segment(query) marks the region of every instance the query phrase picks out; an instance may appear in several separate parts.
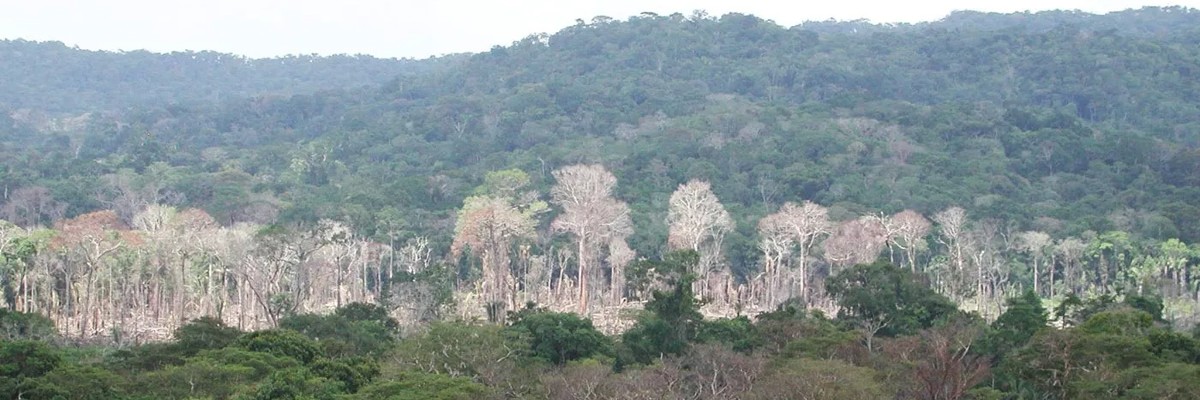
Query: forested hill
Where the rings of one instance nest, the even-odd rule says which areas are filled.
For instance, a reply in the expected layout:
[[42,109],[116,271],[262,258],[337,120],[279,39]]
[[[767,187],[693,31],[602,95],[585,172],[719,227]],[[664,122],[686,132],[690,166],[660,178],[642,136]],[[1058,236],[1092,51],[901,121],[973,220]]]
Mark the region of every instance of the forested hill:
[[[1062,12],[1015,14],[956,13],[941,21],[910,26],[821,21],[788,28],[749,15],[639,15],[622,21],[601,17],[477,54],[414,62],[348,57],[250,60],[213,54],[95,53],[24,41],[0,44],[0,130],[0,398],[446,398],[593,398],[1134,399],[1200,399],[1200,327],[1200,293],[1200,12],[1179,8],[1149,8],[1102,15]],[[112,342],[113,347],[51,347],[59,339]]]
[[[287,96],[257,96],[206,106],[146,106],[123,112],[39,122],[23,113],[5,112],[1,116],[3,179],[12,204],[16,188],[40,188],[71,215],[113,206],[115,196],[133,195],[205,209],[222,222],[337,218],[378,239],[386,231],[430,236],[448,247],[455,212],[488,171],[516,168],[530,174],[542,194],[554,183],[549,171],[578,162],[600,162],[617,174],[617,196],[631,204],[636,229],[631,244],[640,254],[658,254],[665,246],[667,197],[682,181],[707,179],[739,223],[724,244],[736,271],[757,269],[755,221],[786,201],[810,200],[830,206],[833,219],[912,209],[927,215],[957,204],[975,219],[1000,221],[1016,229],[1039,229],[1059,237],[1120,230],[1142,239],[1200,241],[1200,78],[1200,14],[1191,9],[1147,9],[1096,16],[1068,12],[1004,15],[960,13],[936,23],[850,30],[862,22],[806,24],[791,29],[748,15],[641,15],[622,21],[602,17],[391,80],[383,86]],[[313,59],[315,82],[359,84],[373,76],[402,72],[404,63],[364,61],[336,80],[315,71],[339,71],[354,58]],[[203,82],[240,87],[300,89],[287,74],[266,74],[268,61],[235,60],[245,79],[223,81],[206,69]],[[86,64],[97,73],[123,74],[117,65],[219,56],[84,53],[59,47],[63,60],[99,56],[112,64]],[[57,81],[59,92],[76,88],[79,103],[121,80]],[[10,212],[5,219],[47,224],[64,213]],[[47,69],[5,55],[6,74]],[[152,90],[192,93],[210,89],[183,81]],[[62,101],[38,97],[42,90],[24,89],[27,103]],[[4,79],[7,84],[48,85],[42,79]],[[53,46],[9,41],[7,48]],[[193,70],[162,68],[164,77]],[[65,75],[97,77],[76,68]]]
[[70,48],[59,42],[37,42],[21,40],[0,40],[0,107],[15,109],[28,108],[48,113],[99,111],[137,107],[159,107],[175,104],[189,105],[214,103],[260,95],[292,95],[331,89],[376,86],[401,75],[418,73],[442,60],[409,60],[381,59],[363,55],[301,56],[255,59],[209,51],[160,54],[143,51],[114,52],[85,50]]

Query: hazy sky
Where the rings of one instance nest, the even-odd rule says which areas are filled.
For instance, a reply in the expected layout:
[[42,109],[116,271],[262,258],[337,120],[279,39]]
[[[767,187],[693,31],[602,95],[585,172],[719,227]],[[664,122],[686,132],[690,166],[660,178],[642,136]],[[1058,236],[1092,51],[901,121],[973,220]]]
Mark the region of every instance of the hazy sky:
[[536,32],[554,33],[580,19],[589,20],[598,14],[620,19],[646,11],[667,15],[676,12],[688,15],[700,8],[713,15],[735,12],[750,13],[788,27],[807,20],[848,20],[864,18],[877,22],[914,22],[940,19],[955,9],[1005,12],[1074,9],[1100,13],[1152,5],[1181,5],[1200,8],[1200,0],[1139,1],[1135,0],[926,0],[904,1],[866,0],[819,1],[789,0],[765,1],[659,0],[557,1],[535,0],[437,0],[415,1],[362,0],[324,1],[304,0],[6,0],[0,3],[0,39],[56,40],[86,49],[125,50],[145,49],[161,52],[180,50],[213,50],[258,57],[292,54],[369,54],[384,57],[424,57],[449,53],[483,51],[495,45],[505,45]]

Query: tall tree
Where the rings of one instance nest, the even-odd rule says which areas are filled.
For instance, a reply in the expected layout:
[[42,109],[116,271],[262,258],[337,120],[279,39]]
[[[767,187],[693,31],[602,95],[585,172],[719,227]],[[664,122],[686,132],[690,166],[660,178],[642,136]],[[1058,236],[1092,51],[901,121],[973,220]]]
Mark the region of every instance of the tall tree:
[[594,267],[589,264],[589,258],[596,253],[594,248],[614,238],[624,238],[633,233],[629,208],[625,203],[611,197],[617,178],[600,165],[572,165],[553,171],[557,183],[551,190],[552,201],[564,210],[552,223],[552,228],[557,231],[571,233],[576,237],[577,247],[579,304],[578,308],[581,315],[587,315],[589,298],[588,277]]
[[1033,287],[1034,293],[1041,295],[1041,278],[1042,272],[1041,268],[1047,247],[1053,242],[1048,234],[1036,231],[1026,231],[1019,234],[1019,247],[1030,255],[1032,262],[1032,271]]
[[707,181],[693,180],[679,186],[670,197],[667,222],[669,230],[668,247],[672,250],[693,250],[701,256],[697,271],[692,271],[698,278],[702,296],[713,297],[707,286],[709,274],[721,263],[721,248],[724,237],[733,227],[733,221],[728,212],[711,190],[711,186]]
[[[763,273],[760,281],[761,291],[758,300],[766,303],[765,307],[773,307],[787,296],[784,292],[781,281],[782,271],[786,266],[785,262],[790,255],[794,246],[792,231],[785,221],[786,216],[781,213],[774,213],[761,218],[758,225],[759,242],[758,247],[762,254]],[[792,285],[788,285],[789,290]]]
[[916,272],[916,266],[917,252],[926,249],[927,245],[925,238],[929,233],[932,225],[924,216],[912,210],[904,210],[890,217],[891,222],[896,228],[896,234],[889,237],[891,244],[904,251],[911,272]]
[[531,215],[521,212],[506,198],[487,196],[474,196],[466,199],[463,207],[460,211],[455,229],[455,237],[451,249],[452,253],[456,255],[469,248],[481,262],[483,277],[482,294],[489,307],[503,306],[509,309],[515,308],[515,299],[510,292],[513,285],[509,253],[511,245],[518,239],[533,237],[535,222]]
[[[828,218],[828,212],[826,208],[810,201],[805,201],[800,205],[790,202],[784,204],[778,212],[767,217],[765,227],[760,221],[760,230],[766,228],[765,233],[773,233],[786,235],[786,241],[779,237],[772,239],[763,239],[772,241],[769,247],[773,247],[774,256],[781,260],[786,256],[783,252],[790,252],[790,248],[784,249],[780,247],[794,243],[799,252],[798,257],[798,280],[800,295],[807,303],[809,296],[809,289],[808,280],[810,276],[808,260],[811,249],[822,236],[829,234],[832,224]],[[791,291],[789,285],[789,296]]]
[[[55,239],[53,246],[66,254],[67,259],[63,266],[65,311],[74,314],[78,332],[82,335],[90,335],[96,332],[98,325],[93,313],[97,293],[96,286],[105,266],[106,258],[124,246],[129,235],[122,237],[122,233],[130,233],[115,212],[105,210],[89,213],[71,219],[60,221],[58,228],[59,234]],[[77,288],[77,279],[82,279],[82,288]],[[77,303],[82,290],[83,305]]]
[[843,222],[834,227],[829,238],[824,241],[825,258],[833,265],[843,267],[872,262],[880,255],[887,242],[886,233],[881,226],[869,217],[861,217]]

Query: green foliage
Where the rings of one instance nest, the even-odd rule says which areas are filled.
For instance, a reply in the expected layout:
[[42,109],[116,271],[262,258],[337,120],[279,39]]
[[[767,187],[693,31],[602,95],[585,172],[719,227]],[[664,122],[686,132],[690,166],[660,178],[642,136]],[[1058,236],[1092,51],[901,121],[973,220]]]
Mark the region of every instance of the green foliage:
[[699,263],[699,253],[689,250],[681,250],[667,253],[663,255],[661,260],[639,260],[627,268],[626,275],[627,283],[634,293],[640,293],[645,292],[659,282],[668,286],[675,285],[679,281],[687,278],[689,271]]
[[309,368],[314,375],[336,381],[341,383],[347,392],[354,393],[379,375],[379,366],[373,361],[366,359],[329,360],[323,359],[313,363]]
[[1166,329],[1154,329],[1149,334],[1150,346],[1150,351],[1162,359],[1168,361],[1188,363],[1200,363],[1200,342],[1189,336],[1178,332],[1174,332]]
[[810,398],[831,399],[873,399],[890,398],[894,395],[889,393],[881,383],[874,379],[875,372],[868,368],[859,367],[837,360],[809,359],[789,359],[772,366],[760,382],[756,382],[752,391],[746,398],[751,399],[806,399]]
[[366,303],[351,303],[338,308],[334,311],[334,315],[340,316],[355,322],[374,322],[393,332],[398,328],[398,322],[390,316],[387,309],[379,305]]
[[392,380],[377,382],[365,387],[355,395],[346,398],[350,399],[375,400],[467,400],[486,398],[490,392],[488,388],[467,378],[417,372],[406,372]]
[[0,397],[9,398],[19,398],[18,394],[27,389],[30,379],[39,377],[53,370],[64,362],[57,349],[52,348],[44,342],[27,340],[15,341],[0,340]]
[[248,333],[239,338],[233,346],[254,352],[261,352],[279,356],[292,358],[303,364],[309,364],[321,354],[317,343],[297,332],[285,329],[272,329]]
[[[697,333],[704,319],[699,310],[699,306],[692,289],[694,278],[691,274],[682,273],[682,277],[666,279],[673,285],[669,291],[654,290],[651,300],[645,304],[645,313],[639,318],[638,322],[621,336],[621,351],[620,356],[628,362],[646,364],[665,355],[679,355],[685,351],[689,343],[697,339]],[[686,262],[693,262],[697,259],[683,252],[678,256],[664,257],[662,264],[664,271],[688,271]]]
[[704,321],[700,324],[697,334],[696,341],[706,343],[720,343],[730,346],[734,351],[749,352],[761,346],[763,340],[756,326],[746,316],[740,316],[735,318],[725,318],[709,321]]
[[249,390],[249,385],[266,374],[257,374],[254,368],[242,364],[224,363],[208,357],[198,357],[187,360],[185,364],[168,366],[160,370],[148,371],[131,377],[133,391],[155,398],[202,398],[227,399],[237,393]]
[[377,356],[391,348],[396,334],[397,322],[389,317],[383,307],[361,304],[350,304],[328,315],[304,314],[291,316],[280,319],[279,327],[301,333],[316,342],[322,349],[321,353],[330,357]]
[[414,61],[376,58],[362,55],[343,55],[320,57],[310,55],[257,59],[209,51],[191,51],[159,54],[142,51],[91,51],[72,48],[59,42],[39,42],[20,40],[2,40],[0,44],[0,54],[6,55],[0,63],[9,78],[1,86],[0,103],[59,112],[77,112],[99,110],[115,110],[164,104],[204,104],[267,93],[302,93],[380,83],[399,75],[427,68]]
[[61,400],[104,400],[119,399],[124,397],[124,392],[120,385],[121,381],[117,375],[109,371],[97,367],[68,364],[53,370],[39,377],[30,379],[20,388],[23,398]]
[[57,367],[62,361],[58,352],[45,343],[36,341],[0,341],[0,376],[19,379],[41,376]]
[[488,324],[475,324],[459,322],[435,322],[430,325],[424,334],[406,339],[399,344],[392,354],[405,366],[424,368],[431,365],[437,372],[458,376],[479,376],[491,372],[480,368],[515,368],[515,358],[523,354],[530,347],[525,339],[511,334],[499,326]]
[[838,318],[847,322],[861,324],[873,324],[881,326],[877,333],[884,336],[911,335],[921,329],[928,328],[958,312],[956,307],[950,300],[931,289],[922,277],[884,261],[878,261],[871,264],[860,264],[840,272],[826,281],[826,289],[837,300],[840,307]]
[[1023,346],[1039,331],[1046,328],[1048,320],[1046,311],[1042,305],[1041,298],[1032,291],[1027,291],[1021,295],[1007,299],[1006,304],[1006,310],[992,324],[986,342],[992,356],[1000,357],[1014,350]]
[[192,356],[202,350],[223,348],[231,344],[243,334],[237,328],[226,326],[221,320],[211,317],[200,317],[178,328],[173,334],[174,342],[173,347],[178,348],[180,353],[184,356]]
[[612,344],[609,338],[594,328],[590,319],[582,318],[572,313],[558,313],[535,308],[530,306],[510,316],[510,328],[528,339],[533,356],[541,358],[557,365],[562,365],[570,361],[602,355],[612,355]]
[[54,323],[48,318],[40,314],[16,312],[4,309],[0,309],[0,340],[50,340],[58,336]]
[[[1134,368],[1122,372],[1113,386],[1117,389],[1110,389],[1100,393],[1095,393],[1096,398],[1118,397],[1124,399],[1162,399],[1179,400],[1200,398],[1200,366],[1192,364],[1170,363],[1159,366]],[[1112,396],[1115,391],[1118,395]]]
[[266,380],[260,383],[248,393],[235,397],[239,400],[332,400],[343,393],[342,382],[328,379],[317,375],[304,368],[290,368],[272,373]]
[[220,349],[203,351],[193,358],[188,360],[189,363],[195,360],[216,365],[224,365],[246,367],[253,371],[244,377],[249,381],[259,381],[275,371],[303,366],[297,359],[289,356],[278,355],[265,352],[251,351],[235,346]]

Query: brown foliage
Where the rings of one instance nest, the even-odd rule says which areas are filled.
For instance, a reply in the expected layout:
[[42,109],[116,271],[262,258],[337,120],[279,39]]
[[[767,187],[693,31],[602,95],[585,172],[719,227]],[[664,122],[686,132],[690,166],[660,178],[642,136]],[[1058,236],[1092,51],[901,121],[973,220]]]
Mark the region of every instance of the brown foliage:
[[865,217],[844,222],[835,227],[830,237],[824,241],[826,259],[832,264],[843,267],[858,264],[872,262],[877,258],[885,245],[887,239],[886,233],[880,225],[869,218]]
[[22,227],[29,227],[39,225],[47,222],[54,223],[63,217],[66,209],[66,204],[55,200],[47,188],[38,186],[19,188],[8,195],[8,200],[0,209],[0,217]]

